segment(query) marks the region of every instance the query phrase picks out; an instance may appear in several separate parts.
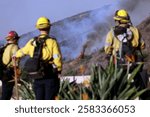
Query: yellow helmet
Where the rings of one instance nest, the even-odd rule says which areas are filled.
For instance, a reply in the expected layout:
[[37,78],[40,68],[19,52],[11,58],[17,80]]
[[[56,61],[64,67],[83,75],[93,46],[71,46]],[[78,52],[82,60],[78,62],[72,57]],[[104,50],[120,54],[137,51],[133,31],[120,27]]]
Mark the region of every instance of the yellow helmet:
[[37,21],[36,24],[36,28],[39,29],[45,29],[50,27],[51,25],[50,20],[48,18],[44,17],[40,17]]
[[117,10],[114,17],[114,20],[120,21],[122,23],[129,23],[130,22],[130,18],[127,11],[123,9],[119,10]]

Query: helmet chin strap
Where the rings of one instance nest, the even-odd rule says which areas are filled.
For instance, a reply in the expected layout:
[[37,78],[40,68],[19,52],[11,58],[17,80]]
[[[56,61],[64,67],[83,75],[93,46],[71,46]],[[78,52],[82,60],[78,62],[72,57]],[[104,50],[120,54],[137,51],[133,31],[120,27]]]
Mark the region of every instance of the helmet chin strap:
[[44,30],[40,30],[41,35],[48,35],[49,34],[49,30],[45,31],[47,30],[42,31]]
[[7,42],[8,44],[13,43],[17,43],[17,41],[15,40],[8,40]]

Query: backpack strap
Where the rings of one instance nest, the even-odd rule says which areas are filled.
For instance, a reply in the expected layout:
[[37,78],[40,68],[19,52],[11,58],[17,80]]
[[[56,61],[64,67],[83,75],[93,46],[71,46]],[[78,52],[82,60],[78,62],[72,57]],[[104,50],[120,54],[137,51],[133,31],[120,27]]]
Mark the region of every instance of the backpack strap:
[[[35,44],[36,42],[36,45],[34,51],[33,57],[39,57],[39,60],[41,58],[42,54],[42,49],[44,44],[47,44],[45,42],[49,37],[50,36],[40,37],[42,35],[37,36],[39,37],[35,37],[33,40]],[[43,39],[40,39],[41,38]]]
[[[39,49],[39,50],[40,51],[36,50],[36,46],[35,48],[35,50],[33,56],[34,57],[36,57],[40,55],[39,60],[41,58],[42,54],[42,49],[45,45],[46,46],[47,46],[45,42],[46,42],[46,40],[50,38],[51,39],[56,40],[56,38],[52,36],[48,36],[48,35],[44,37],[39,37],[42,35],[40,35],[36,37],[35,36],[32,43],[36,43],[34,45],[38,46],[37,42],[39,41],[37,40],[41,40],[40,44],[41,43],[40,45],[42,46],[37,48],[38,49],[39,48],[42,48],[41,49]],[[40,62],[42,62],[42,64],[49,64],[50,61],[53,61],[53,56],[50,60],[44,61],[41,60]],[[43,38],[41,39],[38,38]]]

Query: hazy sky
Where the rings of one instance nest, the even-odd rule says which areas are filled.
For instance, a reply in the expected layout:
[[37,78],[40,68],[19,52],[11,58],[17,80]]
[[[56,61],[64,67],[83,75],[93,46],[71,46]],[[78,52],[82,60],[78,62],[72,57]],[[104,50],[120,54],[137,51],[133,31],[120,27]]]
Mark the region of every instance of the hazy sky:
[[4,38],[10,30],[16,30],[19,34],[19,35],[35,30],[35,24],[37,19],[41,16],[45,16],[51,19],[51,22],[55,22],[64,18],[89,10],[91,10],[102,7],[103,6],[111,3],[118,0],[1,0],[0,3],[0,39],[4,39]]

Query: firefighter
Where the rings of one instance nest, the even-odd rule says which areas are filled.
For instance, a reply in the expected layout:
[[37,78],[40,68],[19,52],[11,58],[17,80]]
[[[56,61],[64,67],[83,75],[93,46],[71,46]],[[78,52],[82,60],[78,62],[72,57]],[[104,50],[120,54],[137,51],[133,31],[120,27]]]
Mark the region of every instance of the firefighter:
[[[127,62],[132,63],[132,66],[130,67],[131,71],[137,66],[136,63],[137,62],[143,62],[143,56],[141,52],[145,47],[145,44],[138,29],[134,26],[133,26],[129,15],[127,11],[123,9],[119,9],[121,10],[117,10],[114,17],[115,25],[108,33],[106,37],[105,45],[104,49],[108,59],[112,55],[113,55],[113,59],[115,64],[118,64],[118,66],[121,64],[127,64]],[[143,89],[147,87],[148,80],[146,77],[146,73],[141,67],[141,70],[137,74],[134,80],[135,86],[138,87],[140,86],[140,89]]]
[[119,10],[117,10],[114,17],[115,25],[108,33],[106,37],[105,45],[104,50],[105,48],[105,52],[109,57],[109,55],[113,55],[118,54],[119,58],[120,57],[122,56],[120,51],[123,50],[122,45],[122,43],[128,44],[128,42],[130,42],[129,45],[132,49],[132,51],[135,51],[136,49],[140,49],[140,50],[145,48],[145,44],[141,37],[140,33],[138,29],[132,25],[132,23],[130,19],[130,17],[127,11],[123,9]]
[[14,82],[13,78],[14,80],[13,76],[14,78],[14,73],[13,66],[12,57],[16,52],[19,48],[17,43],[19,38],[18,34],[16,34],[18,33],[14,31],[10,31],[7,36],[6,39],[7,43],[6,43],[2,58],[2,61],[4,65],[3,70],[2,85],[2,93],[1,100],[10,100],[13,93]]
[[[33,78],[34,80],[33,86],[36,98],[36,100],[53,100],[57,94],[59,90],[59,86],[60,80],[58,77],[58,76],[61,72],[62,68],[62,56],[60,51],[59,46],[55,38],[49,37],[49,35],[51,24],[49,19],[45,17],[41,17],[37,20],[36,27],[40,32],[40,35],[30,40],[27,43],[24,47],[17,51],[16,55],[15,56],[16,58],[20,58],[24,56],[25,55],[29,55],[29,60],[26,61],[25,66],[26,70],[29,71],[33,70],[36,65],[40,64],[40,68],[35,68],[38,69],[43,68],[41,71],[43,72],[41,73],[39,69],[36,73],[36,76],[34,73],[34,75],[30,73],[28,74],[32,80]],[[40,49],[41,47],[41,51]]]

